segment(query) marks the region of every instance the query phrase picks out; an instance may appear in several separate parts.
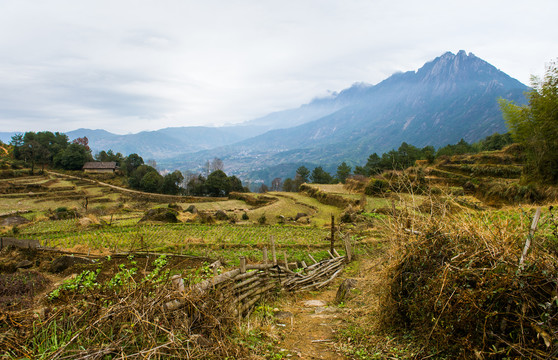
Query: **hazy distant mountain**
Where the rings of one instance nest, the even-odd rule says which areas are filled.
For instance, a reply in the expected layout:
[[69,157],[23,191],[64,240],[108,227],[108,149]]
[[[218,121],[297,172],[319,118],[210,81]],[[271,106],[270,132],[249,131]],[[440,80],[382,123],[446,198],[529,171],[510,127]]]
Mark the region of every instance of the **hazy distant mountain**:
[[[267,172],[267,168],[283,164],[313,163],[332,168],[343,161],[360,164],[373,152],[381,153],[397,147],[404,141],[419,147],[430,145],[437,147],[457,142],[462,138],[470,142],[476,141],[495,132],[506,132],[506,127],[497,103],[499,97],[525,103],[524,93],[529,88],[476,56],[461,51],[457,54],[448,52],[428,63],[418,70],[395,74],[377,85],[357,84],[329,98],[320,100],[320,106],[327,115],[295,127],[273,130],[235,144],[193,154],[167,162],[171,167],[192,168],[206,160],[215,157],[223,159],[227,168],[248,177]],[[298,115],[303,107],[292,111]]]
[[155,131],[146,131],[134,134],[121,135],[113,134],[104,130],[77,129],[66,133],[70,139],[87,136],[93,154],[103,150],[113,150],[113,152],[121,152],[124,156],[135,152],[144,158],[144,160],[151,159],[161,160],[181,154],[203,150],[234,143],[262,133],[265,130],[252,127],[237,126],[235,127],[179,127],[167,128]]

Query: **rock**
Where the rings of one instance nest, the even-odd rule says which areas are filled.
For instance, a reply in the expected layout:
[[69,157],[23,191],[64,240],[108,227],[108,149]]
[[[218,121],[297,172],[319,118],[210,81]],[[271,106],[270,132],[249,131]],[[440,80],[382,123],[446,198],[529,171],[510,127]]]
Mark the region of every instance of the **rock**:
[[16,264],[16,268],[21,269],[26,269],[30,268],[34,265],[33,262],[32,262],[28,260],[23,260]]
[[0,226],[11,226],[25,224],[30,222],[31,221],[21,216],[10,216],[0,221]]
[[169,205],[168,203],[168,208],[173,209],[179,212],[182,212],[183,210],[183,209],[180,205],[172,203],[170,203]]
[[217,220],[221,221],[228,220],[229,218],[227,214],[222,210],[218,210],[214,215],[214,218]]
[[305,213],[297,213],[296,218],[295,216],[295,221],[297,221],[301,218],[303,217],[307,217],[308,215]]
[[59,207],[61,208],[56,209],[54,213],[54,214],[49,217],[52,220],[59,220],[72,219],[79,218],[82,216],[74,209],[68,209],[64,207]]
[[308,300],[303,302],[303,306],[308,307],[322,307],[327,306],[327,303],[321,300]]
[[75,265],[80,264],[90,264],[94,261],[89,259],[80,257],[68,256],[64,255],[55,259],[51,264],[49,271],[53,273],[60,273],[69,268]]
[[78,224],[79,222],[79,226],[83,227],[87,227],[95,224],[94,220],[91,219],[87,217],[85,217],[80,219],[79,218]]
[[292,316],[294,315],[290,312],[286,311],[275,311],[274,314],[275,318],[280,319],[286,319],[294,317]]
[[169,223],[178,223],[179,221],[177,217],[178,213],[176,210],[168,208],[157,208],[148,210],[144,216],[139,222],[152,221],[162,222]]
[[347,296],[347,295],[351,289],[355,288],[357,283],[357,280],[353,279],[345,279],[343,283],[339,286],[334,303],[339,304],[345,301]]
[[308,224],[309,222],[309,218],[305,217],[301,217],[301,218],[296,219],[296,222],[302,224]]
[[191,205],[184,211],[194,214],[198,213],[198,212],[197,208],[193,205]]

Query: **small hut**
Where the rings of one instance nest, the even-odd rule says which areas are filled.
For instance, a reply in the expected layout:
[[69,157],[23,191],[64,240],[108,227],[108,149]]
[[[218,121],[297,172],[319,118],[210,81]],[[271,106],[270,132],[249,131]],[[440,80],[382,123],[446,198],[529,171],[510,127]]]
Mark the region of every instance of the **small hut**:
[[83,168],[82,168],[84,172],[89,173],[114,173],[117,168],[116,162],[88,162],[84,164]]

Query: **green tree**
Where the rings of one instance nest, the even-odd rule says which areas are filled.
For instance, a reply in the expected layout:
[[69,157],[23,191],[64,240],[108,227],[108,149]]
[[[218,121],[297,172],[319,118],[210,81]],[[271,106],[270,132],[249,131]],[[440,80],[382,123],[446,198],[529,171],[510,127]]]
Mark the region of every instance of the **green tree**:
[[13,153],[14,157],[17,161],[22,159],[21,148],[23,146],[24,142],[23,138],[23,134],[19,133],[17,133],[11,137],[11,141],[10,143],[14,148]]
[[142,178],[140,182],[140,188],[142,191],[154,193],[160,192],[163,182],[163,178],[158,172],[154,171],[148,171]]
[[381,159],[378,155],[377,153],[373,153],[368,157],[366,165],[364,166],[365,172],[363,175],[369,176],[377,174],[381,172],[380,163],[381,163]]
[[129,176],[139,167],[144,164],[144,161],[142,157],[141,157],[137,154],[133,153],[133,154],[128,155],[124,162],[124,166],[123,167],[127,175]]
[[164,194],[176,195],[180,193],[180,185],[184,179],[184,178],[181,172],[177,170],[164,176],[161,187],[160,191]]
[[296,171],[296,175],[302,183],[308,182],[310,173],[309,169],[308,169],[304,166],[300,166]]
[[526,153],[526,165],[524,169],[524,179],[529,180],[535,180],[544,183],[554,184],[558,183],[558,69],[555,62],[547,67],[543,80],[532,76],[532,86],[533,90],[527,93],[528,105],[519,105],[501,98],[499,101],[502,112],[514,140],[524,146]]
[[352,168],[345,163],[347,162],[343,162],[338,166],[336,175],[338,180],[342,183],[344,183],[347,181],[346,180],[351,173]]
[[71,143],[62,152],[57,155],[54,160],[55,166],[60,167],[67,170],[80,170],[86,162],[93,160],[90,153],[83,145],[75,143]]
[[221,170],[216,170],[210,174],[205,182],[206,192],[207,190],[208,195],[217,197],[222,196],[227,196],[230,191],[230,184],[229,179],[225,173]]
[[321,166],[314,168],[311,175],[310,176],[313,184],[329,184],[331,183],[333,179],[330,174],[326,172]]
[[157,172],[157,170],[150,166],[146,165],[139,165],[128,177],[128,185],[133,189],[142,189],[141,184],[141,182],[143,178],[147,173],[152,172],[158,173]]
[[229,191],[232,192],[245,192],[245,188],[243,187],[242,182],[240,179],[235,176],[231,176],[227,179],[229,180]]
[[286,178],[288,179],[285,179],[282,185],[282,190],[286,192],[292,192],[296,191],[295,188],[294,181],[290,178]]

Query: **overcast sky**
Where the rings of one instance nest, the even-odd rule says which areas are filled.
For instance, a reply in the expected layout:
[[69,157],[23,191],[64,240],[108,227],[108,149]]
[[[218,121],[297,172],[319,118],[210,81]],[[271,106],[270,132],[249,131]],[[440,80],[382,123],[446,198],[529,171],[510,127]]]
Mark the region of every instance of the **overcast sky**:
[[36,130],[67,131],[82,127],[95,129],[100,128],[123,134],[174,126],[217,125],[246,121],[274,111],[297,107],[329,92],[341,90],[356,82],[375,84],[396,72],[414,70],[447,51],[457,52],[462,49],[483,59],[528,85],[531,74],[542,75],[546,64],[558,57],[558,0],[505,1],[363,0],[284,0],[278,1],[206,0],[200,1],[178,0],[66,0],[0,0],[0,132]]

